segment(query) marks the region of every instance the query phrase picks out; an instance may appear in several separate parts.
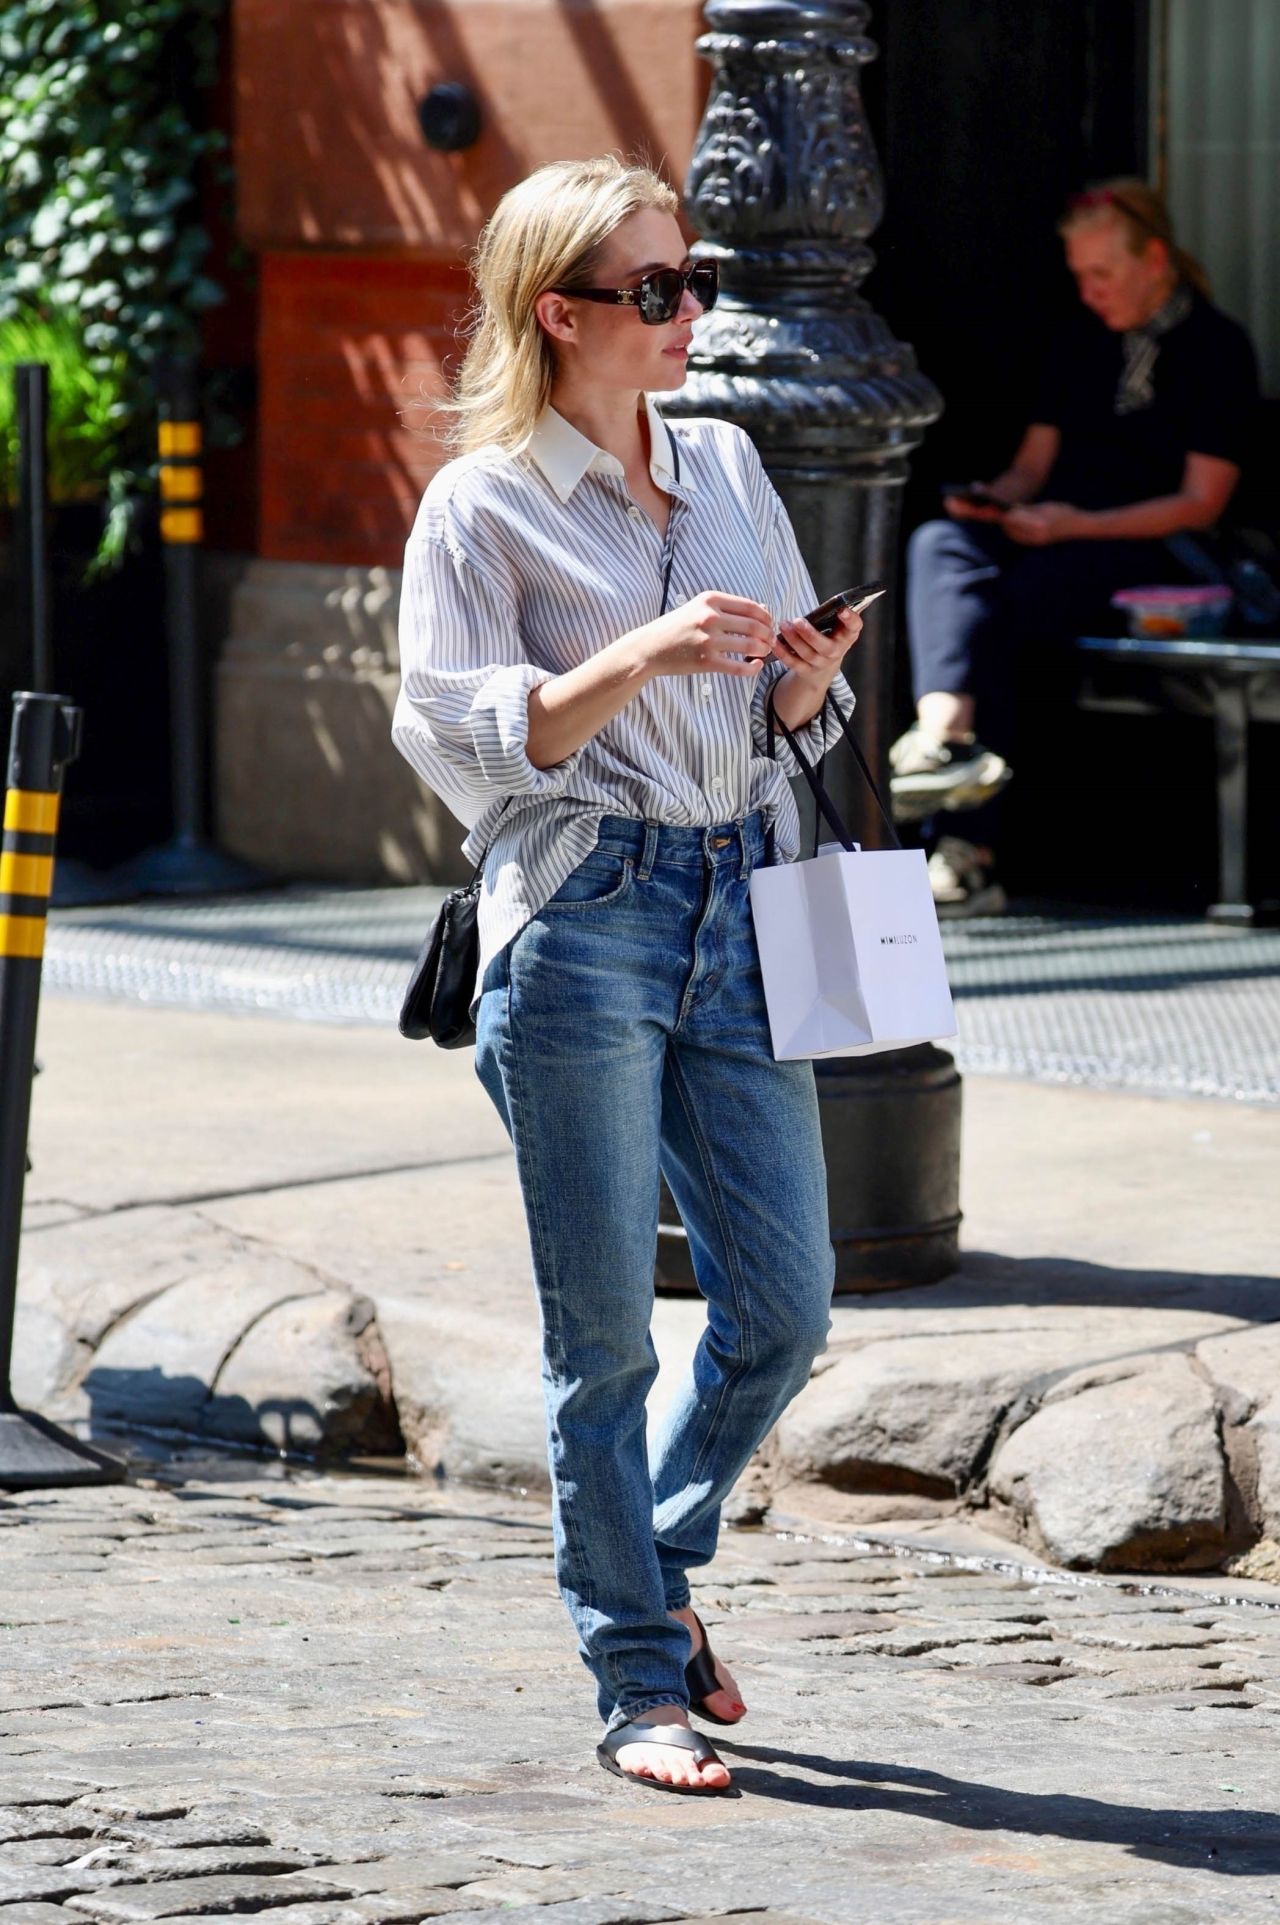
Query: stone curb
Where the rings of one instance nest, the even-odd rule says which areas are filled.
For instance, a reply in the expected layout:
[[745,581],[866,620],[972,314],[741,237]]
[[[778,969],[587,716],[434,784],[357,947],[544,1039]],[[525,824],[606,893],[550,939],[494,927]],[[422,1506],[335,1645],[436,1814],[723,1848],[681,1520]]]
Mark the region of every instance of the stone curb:
[[[813,1383],[784,1416],[774,1440],[778,1464],[797,1484],[816,1483],[852,1493],[901,1489],[984,1512],[1015,1542],[1065,1568],[1172,1572],[1210,1569],[1280,1535],[1280,1324],[1262,1325],[1152,1346],[1135,1346],[1132,1322],[1128,1330],[1007,1332],[1000,1340],[944,1334],[859,1346],[820,1364]],[[1271,1575],[1262,1549],[1258,1575]]]
[[[508,1142],[463,1053],[408,1048],[395,1035],[53,998],[44,1007],[20,1280],[15,1391],[24,1403],[94,1425],[173,1427],[197,1438],[333,1457],[407,1452],[417,1469],[509,1488],[546,1489],[537,1326],[524,1217]],[[1274,1570],[1280,1531],[1280,1289],[1274,1276],[1276,1118],[1263,1112],[984,1082],[966,1093],[964,1189],[967,1247],[959,1273],[936,1287],[836,1302],[830,1344],[808,1384],[740,1482],[731,1510],[741,1520],[816,1509],[846,1528],[972,1514],[1039,1556],[1083,1568],[1194,1569],[1247,1553],[1260,1577]],[[703,1319],[699,1302],[664,1299],[655,1312],[659,1408],[687,1366]]]
[[[1166,1571],[1209,1569],[1258,1545],[1258,1576],[1272,1575],[1267,1548],[1280,1534],[1280,1323],[1244,1326],[1228,1315],[1199,1312],[1176,1340],[1160,1307],[1110,1316],[1094,1305],[1070,1319],[1049,1303],[999,1304],[999,1337],[971,1325],[983,1315],[972,1278],[929,1295],[936,1331],[922,1335],[891,1307],[837,1308],[832,1345],[745,1477],[730,1511],[745,1520],[809,1492],[852,1521],[973,1509],[1035,1555],[1070,1569]],[[320,1457],[409,1453],[420,1471],[525,1490],[546,1488],[532,1291],[485,1293],[466,1275],[437,1279],[427,1297],[353,1288],[339,1276],[189,1208],[145,1206],[49,1225],[26,1242],[17,1349],[20,1400],[91,1426],[133,1426]],[[670,1391],[697,1337],[699,1304],[659,1300],[654,1332],[663,1361],[659,1401]],[[1144,1334],[1165,1341],[1135,1349]]]
[[370,1299],[286,1256],[209,1223],[193,1212],[148,1206],[50,1228],[26,1240],[15,1339],[15,1388],[18,1399],[58,1417],[99,1426],[135,1427],[309,1455],[398,1453],[403,1447],[387,1358]]

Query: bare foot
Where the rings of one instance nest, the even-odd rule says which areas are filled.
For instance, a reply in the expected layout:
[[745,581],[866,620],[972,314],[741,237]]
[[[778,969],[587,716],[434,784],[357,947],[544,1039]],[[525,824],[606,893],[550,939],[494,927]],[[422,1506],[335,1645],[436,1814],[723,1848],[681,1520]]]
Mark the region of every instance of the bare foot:
[[[714,1669],[721,1688],[711,1693],[703,1700],[708,1710],[729,1723],[737,1723],[745,1714],[747,1709],[734,1679],[727,1666],[717,1657],[713,1657]],[[704,1640],[694,1611],[691,1606],[669,1612],[688,1629],[692,1642],[692,1654],[701,1648]]]
[[[622,1745],[615,1756],[619,1767],[628,1775],[711,1791],[722,1789],[731,1783],[730,1773],[722,1762],[699,1763],[692,1753],[681,1748],[637,1742]],[[687,1715],[680,1706],[660,1705],[638,1715],[640,1722],[690,1728]]]

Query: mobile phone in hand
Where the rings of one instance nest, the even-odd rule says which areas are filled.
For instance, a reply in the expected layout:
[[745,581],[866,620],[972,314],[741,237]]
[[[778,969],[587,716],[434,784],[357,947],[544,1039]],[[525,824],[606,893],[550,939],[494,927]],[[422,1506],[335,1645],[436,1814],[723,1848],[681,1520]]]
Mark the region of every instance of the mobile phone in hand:
[[970,506],[1006,512],[1010,504],[997,497],[987,485],[982,483],[964,483],[960,484],[944,484],[941,491],[943,497],[956,499]]
[[843,611],[860,612],[876,599],[887,592],[886,585],[879,581],[871,581],[832,596],[802,618],[824,635],[832,633]]

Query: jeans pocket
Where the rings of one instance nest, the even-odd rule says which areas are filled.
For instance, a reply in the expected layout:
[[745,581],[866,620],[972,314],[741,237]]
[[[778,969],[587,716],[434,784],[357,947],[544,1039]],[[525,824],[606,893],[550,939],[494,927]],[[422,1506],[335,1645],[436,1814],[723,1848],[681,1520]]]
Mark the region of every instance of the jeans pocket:
[[602,907],[616,902],[629,892],[634,876],[634,862],[632,858],[597,850],[587,857],[568,877],[545,906],[546,910],[580,910]]

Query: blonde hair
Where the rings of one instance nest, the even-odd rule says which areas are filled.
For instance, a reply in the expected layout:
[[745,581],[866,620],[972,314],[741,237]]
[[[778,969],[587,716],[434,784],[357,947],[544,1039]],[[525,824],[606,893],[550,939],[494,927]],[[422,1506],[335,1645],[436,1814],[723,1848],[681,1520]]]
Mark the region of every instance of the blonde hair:
[[1121,177],[1100,183],[1072,199],[1057,231],[1064,236],[1077,227],[1112,221],[1122,228],[1128,247],[1135,255],[1141,254],[1150,240],[1158,239],[1166,246],[1174,272],[1206,298],[1211,298],[1210,279],[1202,264],[1176,241],[1171,217],[1163,196],[1145,181],[1136,177]]
[[462,452],[493,444],[512,450],[524,444],[548,402],[556,370],[555,347],[539,323],[533,307],[539,295],[556,286],[589,286],[605,243],[618,226],[634,213],[650,208],[675,215],[679,204],[675,192],[649,167],[613,156],[545,164],[505,194],[482,232],[470,264],[477,298],[472,316],[470,341],[444,414],[452,419],[448,438]]

